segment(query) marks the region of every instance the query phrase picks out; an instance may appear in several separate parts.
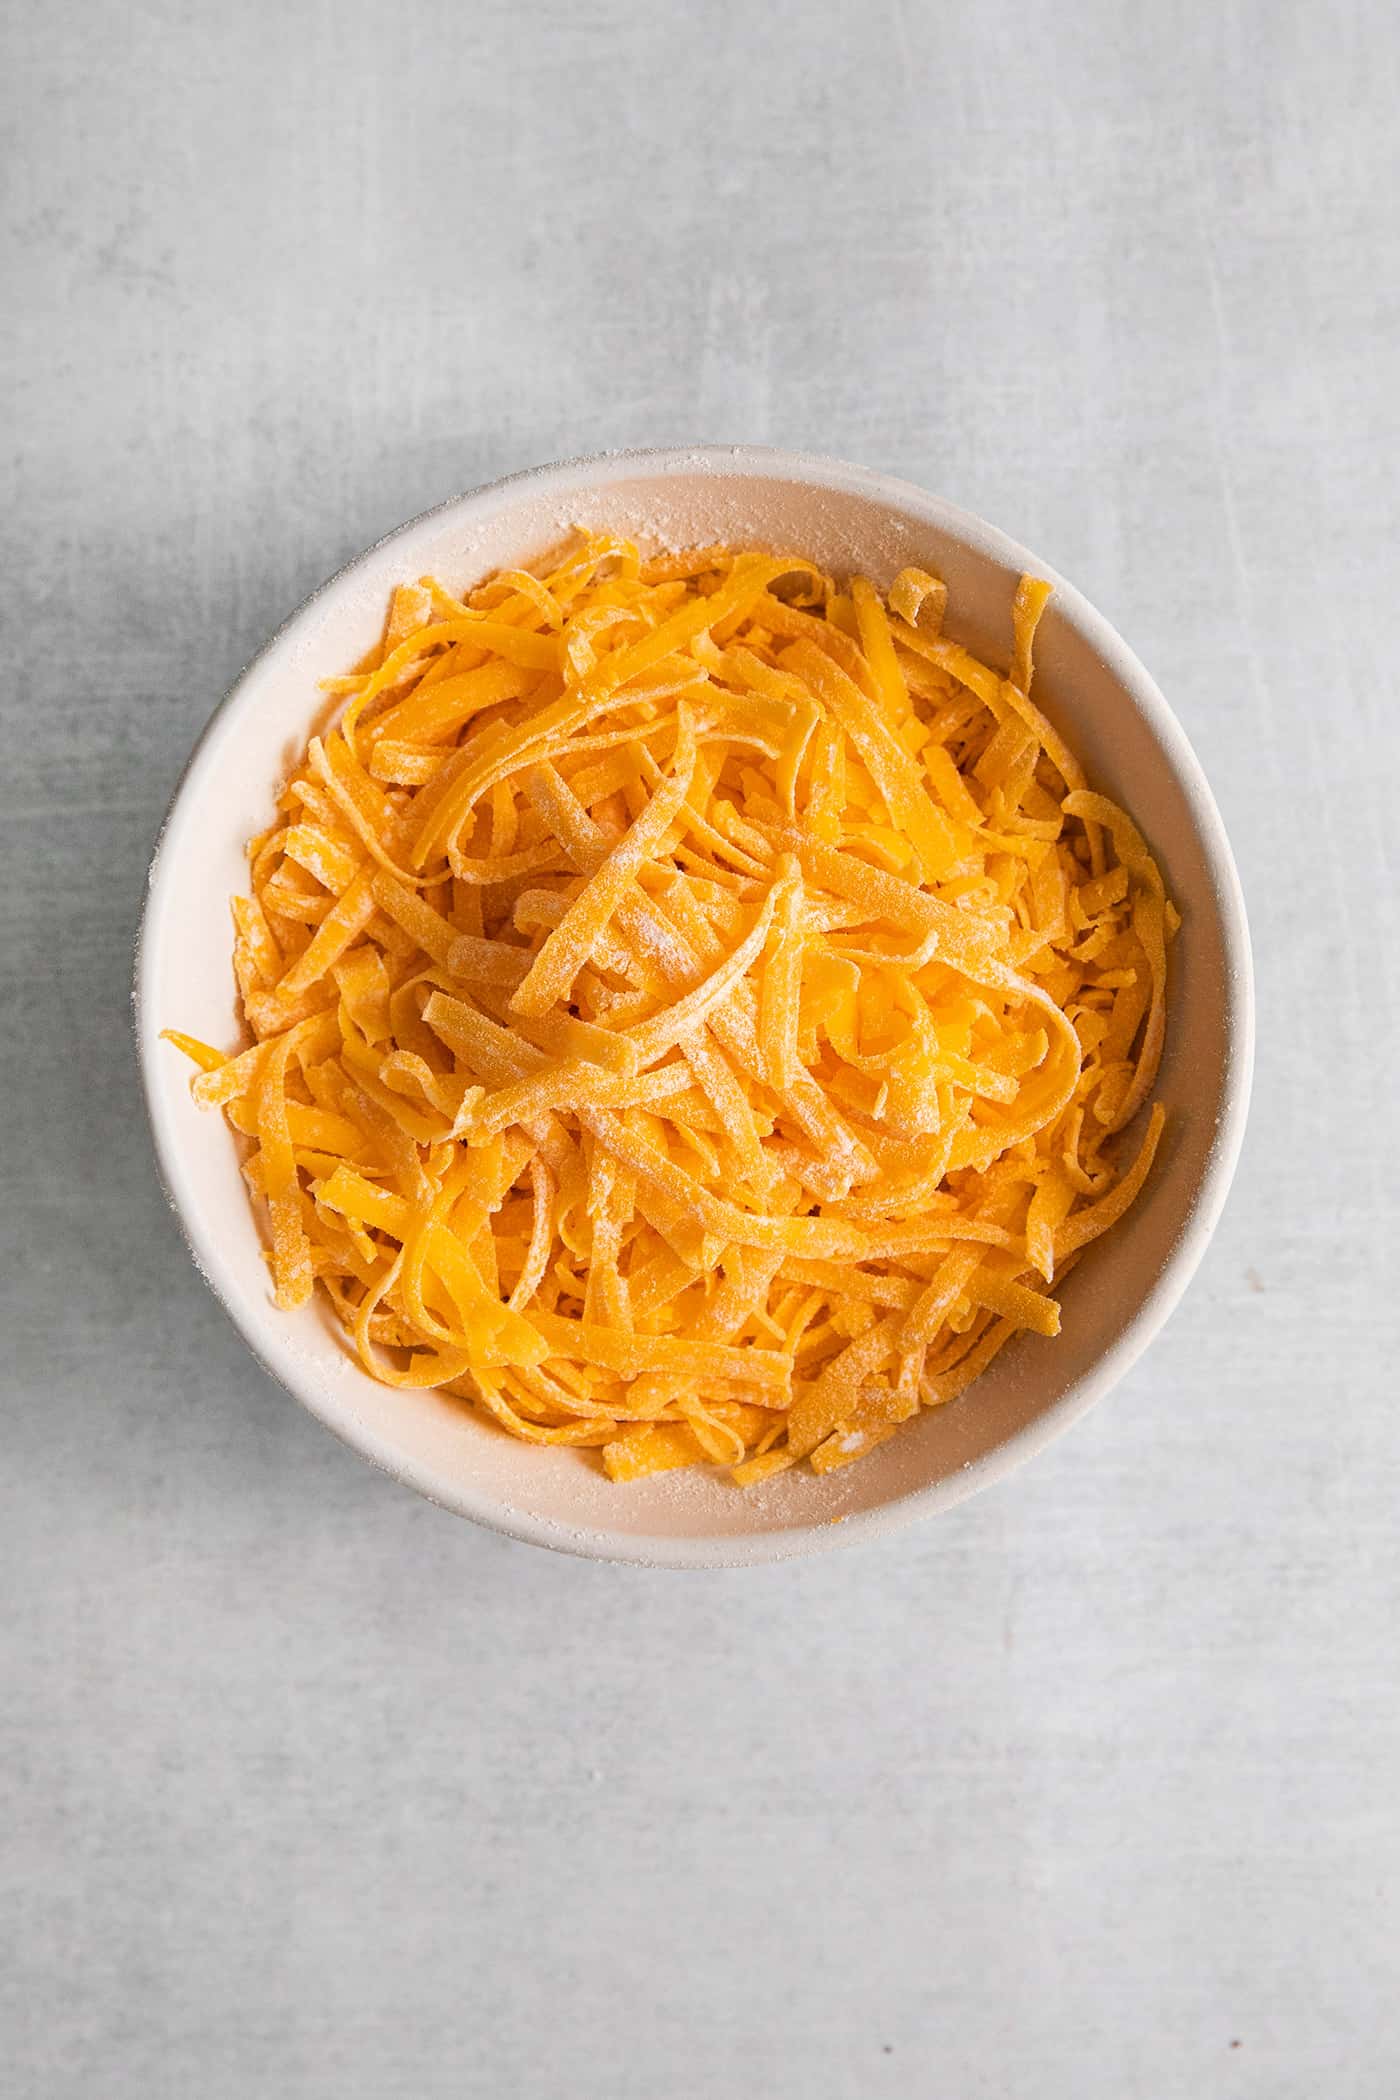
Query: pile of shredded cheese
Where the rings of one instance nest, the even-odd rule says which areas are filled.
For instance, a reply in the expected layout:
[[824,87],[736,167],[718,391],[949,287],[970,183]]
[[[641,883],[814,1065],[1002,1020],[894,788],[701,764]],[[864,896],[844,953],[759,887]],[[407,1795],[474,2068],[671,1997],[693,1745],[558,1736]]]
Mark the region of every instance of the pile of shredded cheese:
[[200,1068],[193,1092],[252,1140],[244,1172],[267,1213],[277,1303],[299,1307],[319,1284],[376,1379],[458,1395],[531,1443],[595,1446],[615,1481],[708,1460],[748,1486],[804,1460],[823,1473],[859,1458],[919,1411],[959,1396],[1017,1330],[1054,1337],[1061,1315],[1049,1287],[1137,1197],[1163,1128],[1156,1105],[1129,1162],[1114,1142],[1150,1097],[1164,1035],[1167,943],[1178,920],[1134,823],[1087,785],[1077,760],[1031,700],[1033,636],[1050,587],[1027,576],[1014,597],[1010,673],[1002,677],[944,634],[944,584],[907,568],[884,598],[864,579],[845,587],[802,559],[713,548],[647,559],[631,542],[593,535],[546,574],[503,572],[459,601],[432,577],[396,590],[381,647],[331,690],[347,701],[336,728],[311,740],[267,831],[250,843],[251,896],[234,900],[234,963],[252,1046],[230,1056],[171,1031]]

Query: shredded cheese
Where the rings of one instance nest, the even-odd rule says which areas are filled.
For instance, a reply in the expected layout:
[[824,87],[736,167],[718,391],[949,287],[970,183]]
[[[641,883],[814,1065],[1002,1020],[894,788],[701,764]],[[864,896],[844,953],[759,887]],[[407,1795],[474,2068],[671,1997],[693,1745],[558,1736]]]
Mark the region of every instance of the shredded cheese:
[[250,1143],[244,1174],[265,1211],[275,1300],[294,1309],[320,1288],[372,1376],[465,1399],[522,1440],[595,1447],[613,1480],[714,1463],[748,1487],[803,1461],[823,1473],[856,1461],[920,1411],[957,1399],[1013,1334],[1057,1335],[1056,1277],[1138,1197],[1163,1131],[1159,1105],[1126,1155],[1120,1135],[1148,1104],[1162,1050],[1175,911],[1137,826],[1098,792],[1030,695],[1035,634],[1050,586],[1021,579],[1005,677],[945,635],[946,586],[909,568],[884,597],[861,577],[846,589],[802,559],[707,548],[649,559],[632,543],[593,535],[542,576],[510,570],[459,599],[433,577],[395,591],[380,648],[329,689],[346,703],[338,726],[313,739],[250,854],[251,896],[234,901],[233,961],[251,1044],[228,1053],[168,1030],[198,1068],[192,1088]]

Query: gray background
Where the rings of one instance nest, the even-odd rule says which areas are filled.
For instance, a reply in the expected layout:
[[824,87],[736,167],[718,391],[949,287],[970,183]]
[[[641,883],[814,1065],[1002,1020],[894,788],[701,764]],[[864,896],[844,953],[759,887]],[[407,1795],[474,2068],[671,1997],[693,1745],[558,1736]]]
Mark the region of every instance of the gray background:
[[[0,2087],[9,2095],[379,2100],[379,2096],[987,2096],[1008,2100],[1389,2095],[1400,2081],[1396,1956],[1400,1747],[1396,864],[1397,17],[1390,6],[764,5],[26,6],[10,0],[3,67],[9,495],[0,514],[3,620],[4,1447],[0,1470],[4,1778]],[[576,1563],[485,1536],[373,1476],[262,1377],[195,1276],[155,1187],[128,1046],[128,956],[152,835],[190,743],[233,673],[310,586],[402,517],[486,477],[570,452],[699,438],[769,440],[892,468],[1000,522],[1081,584],[1153,667],[1206,763],[1235,842],[1252,911],[1262,1003],[1256,1107],[1233,1204],[1187,1302],[1111,1403],[1014,1481],[903,1538],[809,1565],[685,1578]]]

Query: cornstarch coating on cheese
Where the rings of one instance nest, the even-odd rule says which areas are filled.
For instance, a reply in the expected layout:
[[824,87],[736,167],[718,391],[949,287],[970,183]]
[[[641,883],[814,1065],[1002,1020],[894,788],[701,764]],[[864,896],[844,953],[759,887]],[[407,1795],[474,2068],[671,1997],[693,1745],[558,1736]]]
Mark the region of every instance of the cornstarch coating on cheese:
[[1063,1272],[1132,1205],[1150,1171],[1164,1119],[1151,1098],[1165,1031],[1168,946],[1179,921],[1132,819],[1090,787],[1073,753],[1031,699],[1034,636],[1051,587],[1026,576],[1008,609],[1009,673],[993,670],[944,633],[947,592],[937,577],[907,568],[888,590],[828,576],[800,556],[710,547],[649,557],[627,540],[592,534],[542,572],[504,571],[459,599],[431,576],[395,590],[381,646],[328,690],[344,702],[336,727],[311,739],[266,831],[249,843],[250,894],[233,901],[233,959],[250,1045],[228,1054],[170,1030],[198,1067],[192,1091],[243,1134],[278,1305],[301,1307],[319,1287],[367,1371],[390,1386],[440,1389],[528,1442],[594,1447],[614,1481],[709,1462],[746,1487],[802,1462],[822,1473],[858,1460],[918,1413],[961,1395],[1019,1329],[1054,1345]]

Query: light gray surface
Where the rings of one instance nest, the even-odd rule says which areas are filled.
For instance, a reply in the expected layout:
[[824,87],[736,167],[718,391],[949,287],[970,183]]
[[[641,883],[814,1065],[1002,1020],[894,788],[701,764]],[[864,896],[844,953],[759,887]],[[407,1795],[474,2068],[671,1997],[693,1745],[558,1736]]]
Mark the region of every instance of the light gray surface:
[[[0,2081],[7,2095],[309,2100],[454,2095],[1090,2100],[1383,2095],[1400,2082],[1396,1988],[1400,1414],[1396,1402],[1396,803],[1397,21],[1389,7],[837,6],[477,6],[8,9],[5,365],[16,477],[3,513],[5,1078],[3,1592]],[[482,478],[569,451],[696,437],[764,439],[889,467],[1001,522],[1085,587],[1152,666],[1204,758],[1234,837],[1253,916],[1262,1003],[1256,1110],[1233,1206],[1185,1306],[1112,1402],[1009,1485],[883,1547],[773,1571],[678,1578],[558,1560],[475,1532],[371,1475],[262,1378],[191,1270],[153,1183],[127,1042],[127,958],[151,837],[189,745],[232,673],[314,582],[401,517]]]

